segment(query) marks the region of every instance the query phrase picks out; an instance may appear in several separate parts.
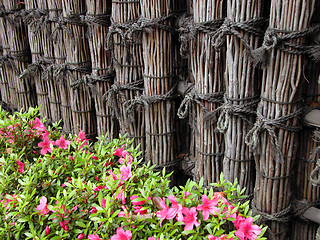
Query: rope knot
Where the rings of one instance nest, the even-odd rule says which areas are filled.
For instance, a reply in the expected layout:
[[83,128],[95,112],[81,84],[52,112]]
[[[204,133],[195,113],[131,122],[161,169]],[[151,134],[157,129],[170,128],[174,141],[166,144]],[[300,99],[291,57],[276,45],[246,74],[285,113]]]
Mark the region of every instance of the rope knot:
[[268,29],[265,34],[264,39],[262,46],[268,51],[276,47],[279,43],[279,38],[278,34],[274,31],[270,29]]

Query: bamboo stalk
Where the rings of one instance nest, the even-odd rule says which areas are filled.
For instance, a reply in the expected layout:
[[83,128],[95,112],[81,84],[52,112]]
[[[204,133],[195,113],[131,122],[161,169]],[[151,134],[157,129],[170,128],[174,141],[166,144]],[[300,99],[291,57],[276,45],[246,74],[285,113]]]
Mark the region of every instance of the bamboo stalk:
[[[276,153],[271,143],[271,137],[267,131],[263,131],[260,137],[260,153],[255,153],[255,159],[257,166],[256,184],[254,198],[255,207],[261,211],[273,215],[290,208],[290,204],[292,195],[292,180],[291,176],[296,153],[297,136],[296,132],[280,128],[273,128],[277,137],[283,157],[283,163],[275,160]],[[294,103],[293,101],[299,98],[298,88],[302,77],[302,56],[290,54],[279,50],[272,50],[269,57],[269,64],[263,73],[262,90],[262,97],[269,100],[264,100],[259,103],[258,109],[258,113],[267,119],[274,119],[294,113],[298,110],[299,105]],[[269,27],[273,29],[287,30],[292,31],[304,29],[308,27],[314,4],[315,1],[302,1],[298,0],[283,2],[285,1],[272,0],[271,5]],[[276,235],[276,239],[287,239],[288,235],[287,224],[274,221],[268,223],[271,230]],[[287,126],[297,126],[298,122],[298,117],[293,117],[286,122]],[[299,44],[304,43],[302,38],[297,40],[291,40]],[[284,218],[288,215],[284,213]],[[287,102],[292,102],[288,105]],[[264,176],[258,173],[262,173]]]
[[[94,25],[89,26],[88,32],[89,38],[89,44],[91,56],[92,68],[92,76],[98,77],[99,76],[109,75],[112,70],[111,61],[111,57],[110,52],[108,52],[104,49],[105,43],[105,37],[108,32],[108,26],[94,24]],[[112,110],[103,99],[103,95],[110,89],[113,81],[110,76],[109,79],[111,81],[97,81],[95,84],[95,91],[94,98],[97,120],[97,133],[99,136],[102,134],[108,133],[108,137],[112,139],[117,136],[117,125],[115,119],[111,116]],[[87,16],[96,17],[103,15],[110,15],[111,11],[111,1],[93,0],[86,0],[87,12]]]
[[[30,50],[28,41],[28,37],[27,33],[26,28],[22,22],[21,17],[14,20],[15,24],[7,24],[7,31],[10,38],[9,42],[11,55],[15,58],[14,60],[17,70],[10,80],[9,86],[11,86],[14,91],[15,99],[17,100],[16,104],[18,109],[23,109],[25,110],[36,105],[36,100],[35,87],[31,79],[19,79],[20,74],[26,69],[30,60]],[[3,2],[5,9],[10,10],[15,9],[22,8],[24,4],[23,2],[16,2],[5,0]]]
[[[113,39],[113,43],[116,78],[115,81],[120,86],[124,86],[143,81],[143,69],[142,46],[142,35],[139,31],[133,34],[132,39],[124,39],[118,34],[114,34]],[[119,94],[117,96],[117,104],[119,107],[118,118],[120,126],[120,133],[124,134],[127,133],[128,137],[135,138],[134,143],[136,145],[140,144],[140,151],[145,152],[145,134],[144,111],[143,109],[139,109],[128,116],[126,109],[126,102],[129,101],[142,94],[141,86],[137,86],[136,89],[121,89]],[[140,9],[140,3],[135,1],[129,2],[123,1],[112,2],[112,18],[115,23],[126,23],[138,18],[141,14]]]
[[[202,101],[202,103],[205,107],[206,111],[199,105],[196,106],[195,123],[196,129],[194,129],[195,154],[196,164],[196,177],[204,177],[204,184],[209,185],[209,183],[218,181],[222,167],[222,155],[224,151],[224,144],[223,135],[215,130],[217,126],[215,122],[206,122],[204,119],[204,114],[208,111],[212,111],[219,107],[221,104],[212,102]],[[215,52],[211,44],[211,39],[207,33],[199,32],[196,37],[196,41],[191,41],[191,68],[195,83],[195,90],[200,94],[210,94],[224,91],[225,89],[223,78],[224,64],[224,56],[223,51],[219,52]],[[204,1],[193,1],[193,10],[194,22],[197,23],[205,22],[221,18],[225,16],[223,12],[223,5],[226,1],[208,1],[202,0]],[[212,11],[207,11],[207,9],[212,9]]]

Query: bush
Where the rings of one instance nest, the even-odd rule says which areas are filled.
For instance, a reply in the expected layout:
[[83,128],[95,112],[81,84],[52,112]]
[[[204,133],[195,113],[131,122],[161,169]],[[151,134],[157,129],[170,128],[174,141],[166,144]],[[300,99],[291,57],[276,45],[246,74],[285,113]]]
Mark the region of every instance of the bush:
[[81,129],[78,134],[66,136],[60,134],[59,123],[46,127],[38,117],[38,109],[31,109],[27,113],[20,112],[8,117],[6,113],[0,109],[0,218],[0,239],[109,239],[114,240],[123,239],[261,239],[266,229],[253,223],[258,217],[253,217],[249,208],[249,202],[241,203],[236,200],[244,197],[238,186],[225,181],[222,175],[220,182],[213,185],[221,188],[224,192],[214,192],[213,188],[207,189],[203,188],[202,181],[198,183],[189,180],[185,186],[169,188],[169,176],[165,170],[158,172],[153,171],[154,166],[139,160],[140,153],[132,145],[132,141],[123,136],[110,142],[106,136],[101,136],[96,143],[89,143]]

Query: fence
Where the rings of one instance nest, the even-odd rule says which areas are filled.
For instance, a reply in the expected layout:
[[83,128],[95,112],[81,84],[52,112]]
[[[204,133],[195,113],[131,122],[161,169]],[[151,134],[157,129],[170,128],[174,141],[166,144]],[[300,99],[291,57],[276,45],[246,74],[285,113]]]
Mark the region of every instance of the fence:
[[139,145],[144,157],[161,169],[165,167],[172,170],[182,169],[185,174],[196,179],[203,178],[205,185],[218,181],[221,171],[230,182],[237,179],[252,202],[253,211],[261,216],[260,221],[269,224],[269,239],[315,239],[317,225],[308,223],[300,217],[309,207],[319,205],[319,165],[316,161],[319,151],[318,140],[313,136],[314,128],[303,124],[303,115],[319,107],[319,23],[320,4],[314,0],[271,1],[215,0],[132,0],[128,1],[122,0],[33,0],[17,1],[1,0],[0,27],[2,48],[1,67],[1,105],[9,111],[24,109],[41,104],[40,112],[42,117],[46,117],[48,123],[62,119],[63,132],[68,133],[84,130],[91,139],[106,132],[111,140],[120,133],[135,138],[135,144]]

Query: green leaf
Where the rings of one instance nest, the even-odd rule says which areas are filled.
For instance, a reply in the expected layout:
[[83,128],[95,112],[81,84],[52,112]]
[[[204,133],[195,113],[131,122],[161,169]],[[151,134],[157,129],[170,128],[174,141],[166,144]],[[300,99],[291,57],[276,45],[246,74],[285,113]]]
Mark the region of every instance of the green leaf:
[[81,221],[76,221],[76,224],[81,227],[84,228],[88,227]]

